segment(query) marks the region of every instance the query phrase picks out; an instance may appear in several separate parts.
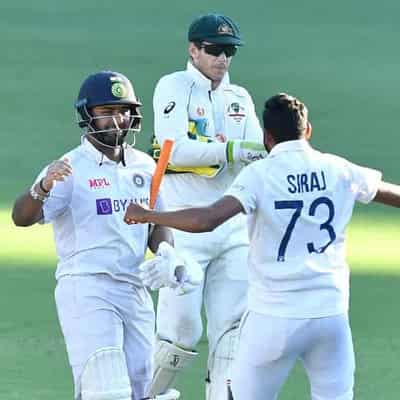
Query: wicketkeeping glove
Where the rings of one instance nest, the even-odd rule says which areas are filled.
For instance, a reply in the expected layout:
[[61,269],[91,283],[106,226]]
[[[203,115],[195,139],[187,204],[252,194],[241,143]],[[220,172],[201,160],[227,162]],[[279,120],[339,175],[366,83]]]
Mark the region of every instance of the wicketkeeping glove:
[[139,276],[145,286],[147,286],[154,290],[164,287],[169,287],[173,289],[180,295],[193,291],[202,282],[204,275],[201,267],[197,262],[184,253],[178,254],[175,249],[166,242],[161,242],[157,252],[153,259],[143,262],[139,267]]
[[263,144],[255,142],[244,141],[240,140],[229,140],[226,145],[226,157],[228,164],[239,162],[246,164],[265,158],[268,154]]

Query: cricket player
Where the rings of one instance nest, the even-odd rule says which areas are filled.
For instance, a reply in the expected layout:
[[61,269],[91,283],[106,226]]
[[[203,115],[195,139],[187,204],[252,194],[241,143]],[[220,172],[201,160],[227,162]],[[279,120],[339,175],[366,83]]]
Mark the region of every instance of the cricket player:
[[[230,185],[243,166],[267,155],[262,142],[262,132],[251,97],[244,88],[230,83],[228,72],[232,59],[243,42],[237,25],[231,18],[220,14],[207,14],[197,18],[191,23],[188,33],[188,61],[186,70],[173,73],[162,77],[156,86],[153,99],[155,139],[160,146],[167,139],[173,139],[175,143],[169,168],[163,186],[167,209],[178,210],[192,205],[203,206],[218,199]],[[174,290],[162,289],[159,294],[157,318],[157,330],[158,340],[155,357],[155,375],[151,393],[156,394],[171,386],[177,374],[191,363],[197,356],[196,346],[202,334],[201,308],[204,301],[207,320],[207,331],[209,347],[208,373],[206,393],[208,400],[226,400],[226,380],[229,376],[231,360],[235,352],[239,321],[246,307],[248,239],[244,216],[237,216],[213,232],[195,236],[185,232],[174,231],[175,246],[189,253],[203,267],[206,277],[202,285],[185,297],[178,296]]]
[[307,109],[301,101],[284,93],[273,96],[266,102],[263,114],[264,130],[264,143],[270,152],[267,158],[254,163],[243,170],[222,198],[208,207],[201,207],[166,213],[152,212],[137,205],[129,206],[125,217],[127,222],[155,223],[191,232],[211,231],[237,214],[244,213],[248,215],[250,241],[248,310],[241,322],[239,347],[232,378],[233,399],[238,400],[276,400],[280,391],[296,360],[300,359],[309,377],[312,400],[353,400],[355,360],[348,315],[349,297],[349,270],[345,256],[345,231],[351,217],[355,202],[368,203],[372,201],[400,208],[400,186],[383,182],[381,172],[359,166],[339,157],[314,150],[309,143],[311,132]]
[[[36,223],[52,223],[58,256],[57,281],[55,296],[59,320],[64,336],[75,385],[75,398],[85,400],[139,400],[147,396],[153,373],[154,310],[151,298],[140,278],[140,266],[144,259],[147,246],[156,253],[153,269],[163,260],[158,287],[165,284],[183,293],[202,281],[202,271],[198,265],[198,277],[193,275],[185,260],[178,259],[172,246],[172,235],[168,229],[157,225],[149,229],[149,225],[127,226],[123,221],[123,215],[130,202],[148,206],[151,178],[156,164],[150,157],[128,145],[125,140],[128,133],[136,134],[140,130],[141,116],[139,109],[141,105],[134,92],[131,82],[122,74],[110,71],[103,71],[89,76],[82,84],[76,104],[78,123],[83,130],[82,144],[44,168],[29,191],[16,200],[12,216],[17,226],[30,226]],[[166,400],[178,399],[177,392],[172,390],[160,398]],[[163,210],[161,195],[155,209]],[[178,266],[181,274],[176,274]]]

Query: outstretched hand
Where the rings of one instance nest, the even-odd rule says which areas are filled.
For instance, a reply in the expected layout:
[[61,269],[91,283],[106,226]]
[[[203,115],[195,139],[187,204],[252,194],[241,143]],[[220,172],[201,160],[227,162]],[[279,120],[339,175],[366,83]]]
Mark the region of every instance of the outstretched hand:
[[125,214],[124,219],[124,221],[128,224],[145,223],[147,222],[146,217],[149,212],[150,211],[137,204],[131,202],[128,207]]

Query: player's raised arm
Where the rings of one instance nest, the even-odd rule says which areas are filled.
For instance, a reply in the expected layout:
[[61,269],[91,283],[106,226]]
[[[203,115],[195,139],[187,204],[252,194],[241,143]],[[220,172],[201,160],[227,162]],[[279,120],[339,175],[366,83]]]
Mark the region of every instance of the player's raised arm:
[[376,202],[395,207],[400,207],[400,186],[383,181],[379,185],[377,193],[373,201]]
[[125,222],[129,224],[136,223],[153,223],[159,225],[168,226],[177,229],[189,232],[210,232],[230,218],[244,210],[240,202],[235,198],[231,196],[225,196],[208,207],[200,207],[190,208],[183,210],[171,212],[158,212],[145,209],[138,205],[133,203],[129,205],[124,218]]
[[49,198],[56,181],[63,181],[72,174],[72,168],[67,157],[62,160],[57,160],[52,162],[48,167],[46,172],[43,177],[33,184],[30,190],[18,197],[15,202],[12,213],[12,219],[16,226],[30,226],[43,219],[43,205]]

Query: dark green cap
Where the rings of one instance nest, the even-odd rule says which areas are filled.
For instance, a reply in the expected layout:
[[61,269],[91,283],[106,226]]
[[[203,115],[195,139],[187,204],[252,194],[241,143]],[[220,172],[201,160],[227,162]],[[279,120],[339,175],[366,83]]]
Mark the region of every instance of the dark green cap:
[[191,42],[199,42],[204,41],[219,44],[231,44],[240,46],[244,44],[240,37],[240,33],[239,28],[231,18],[220,14],[212,13],[197,17],[190,25],[188,33],[188,40]]

